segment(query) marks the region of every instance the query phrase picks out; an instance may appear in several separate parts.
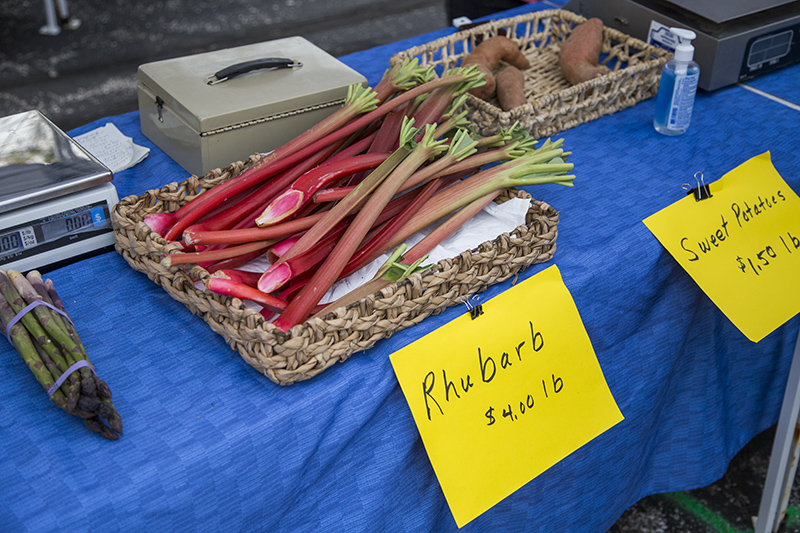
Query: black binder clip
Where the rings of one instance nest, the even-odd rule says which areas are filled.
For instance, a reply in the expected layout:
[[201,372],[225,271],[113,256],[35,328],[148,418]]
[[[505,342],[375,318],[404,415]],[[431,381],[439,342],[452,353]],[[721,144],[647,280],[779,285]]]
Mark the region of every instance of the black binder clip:
[[464,303],[468,310],[471,318],[473,320],[477,318],[484,313],[482,305],[479,301],[478,295],[475,295],[470,298],[464,301]]
[[685,184],[681,187],[687,191],[687,195],[694,194],[696,201],[704,200],[712,197],[710,190],[708,185],[704,183],[702,172],[697,171],[694,175],[697,185],[695,188],[691,188],[689,184]]

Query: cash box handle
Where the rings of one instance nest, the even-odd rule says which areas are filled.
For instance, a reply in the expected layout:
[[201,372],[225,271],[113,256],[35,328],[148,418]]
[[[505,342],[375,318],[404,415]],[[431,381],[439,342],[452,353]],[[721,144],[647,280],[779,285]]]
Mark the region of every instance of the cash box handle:
[[235,64],[220,70],[207,78],[207,83],[211,85],[222,82],[252,71],[262,69],[268,69],[272,70],[276,69],[293,68],[297,68],[303,65],[299,62],[285,58],[263,58]]

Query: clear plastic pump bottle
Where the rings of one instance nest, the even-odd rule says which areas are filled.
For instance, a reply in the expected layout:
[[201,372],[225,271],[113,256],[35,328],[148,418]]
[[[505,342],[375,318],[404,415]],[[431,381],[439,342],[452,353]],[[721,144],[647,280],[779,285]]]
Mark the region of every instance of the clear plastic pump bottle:
[[697,37],[693,31],[680,28],[670,28],[671,32],[680,40],[673,57],[663,67],[657,99],[654,120],[654,128],[661,134],[674,136],[685,133],[689,126],[699,77],[699,65],[693,61],[694,48],[690,42]]

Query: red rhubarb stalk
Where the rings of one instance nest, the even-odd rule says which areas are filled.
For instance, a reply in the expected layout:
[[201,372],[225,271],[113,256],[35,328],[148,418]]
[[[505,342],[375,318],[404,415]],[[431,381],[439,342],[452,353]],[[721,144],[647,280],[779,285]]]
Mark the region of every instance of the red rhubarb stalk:
[[261,272],[256,272],[233,268],[228,269],[221,269],[215,272],[213,276],[225,278],[248,285],[255,288],[258,280],[261,275]]
[[302,254],[297,255],[285,261],[273,264],[265,270],[256,285],[259,290],[270,293],[275,291],[297,276],[312,269],[324,260],[327,255],[332,251],[345,231],[346,225],[342,223],[338,229],[330,233],[318,242],[316,246]]
[[[319,212],[304,217],[284,222],[278,225],[262,228],[251,228],[204,232],[188,233],[184,235],[185,242],[195,245],[205,244],[207,245],[236,244],[273,239],[285,238],[311,228],[324,217],[325,212]],[[395,216],[411,199],[405,195],[393,200],[381,216]]]
[[177,265],[202,263],[207,262],[215,262],[224,259],[228,259],[252,252],[264,251],[277,241],[272,240],[266,240],[249,243],[212,250],[205,250],[198,252],[185,253],[181,252],[168,254],[161,260],[161,265],[167,268]]
[[270,248],[267,253],[267,258],[271,263],[275,263],[279,257],[283,255],[289,248],[295,244],[300,237],[299,235],[295,235],[283,239],[271,247]]
[[353,191],[323,214],[322,218],[307,231],[295,245],[285,253],[281,261],[304,252],[311,248],[331,230],[334,226],[360,208],[382,181],[411,153],[411,149],[405,146],[401,146],[357,186]]
[[227,198],[262,182],[307,159],[311,154],[315,154],[354,133],[358,128],[341,135],[344,124],[353,124],[354,118],[374,109],[377,102],[374,93],[357,84],[349,87],[345,104],[317,124],[273,151],[244,172],[202,193],[175,212],[175,223],[163,238],[175,241],[185,228],[197,220]]
[[[253,221],[265,204],[289,184],[314,167],[329,158],[341,145],[337,144],[318,153],[256,188],[239,201],[228,201],[231,205],[214,216],[187,227],[184,231],[204,231],[229,229],[249,218]],[[248,224],[251,228],[254,222]]]
[[[345,307],[390,285],[399,281],[417,268],[428,256],[430,252],[474,216],[482,210],[503,191],[497,190],[470,203],[432,231],[393,263],[391,258],[387,263],[395,268],[383,268],[367,283],[342,296],[315,313],[314,317],[322,317],[340,307]],[[398,275],[398,266],[403,275]],[[405,250],[404,246],[398,250]]]
[[256,224],[260,227],[271,225],[281,222],[291,217],[311,201],[314,193],[327,185],[359,172],[377,167],[389,157],[389,153],[369,153],[332,161],[328,161],[319,165],[305,173],[294,181],[288,188],[276,196],[256,219]]
[[346,147],[336,152],[327,159],[330,161],[334,161],[351,157],[364,153],[368,150],[377,135],[377,130],[376,130],[354,142]]
[[242,254],[235,257],[220,260],[213,263],[209,266],[203,266],[210,273],[214,273],[221,270],[230,269],[237,269],[264,255],[264,249],[257,249],[251,252]]
[[284,310],[287,305],[285,301],[240,282],[225,278],[212,276],[206,280],[206,287],[209,291],[226,296],[252,301],[273,312],[280,312]]
[[[285,331],[305,320],[339,276],[350,258],[357,249],[379,214],[397,192],[400,186],[415,170],[446,149],[442,141],[438,141],[433,138],[435,126],[425,125],[425,134],[406,158],[385,179],[354,218],[337,245],[309,281],[292,300],[284,311],[274,322],[276,327]],[[413,137],[416,131],[412,126],[413,121],[408,121],[401,136],[404,141]]]
[[415,233],[432,224],[456,210],[495,191],[508,188],[550,183],[572,186],[573,176],[565,174],[573,168],[572,164],[562,162],[559,156],[562,150],[550,150],[550,160],[546,163],[537,163],[537,154],[531,153],[514,160],[508,161],[481,171],[434,195],[417,213],[415,217],[401,228],[386,244],[391,247],[397,246]]

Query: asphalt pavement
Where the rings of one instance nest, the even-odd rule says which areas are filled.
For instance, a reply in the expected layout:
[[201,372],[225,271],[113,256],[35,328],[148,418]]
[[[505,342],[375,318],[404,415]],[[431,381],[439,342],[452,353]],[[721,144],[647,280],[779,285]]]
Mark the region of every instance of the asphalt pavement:
[[[0,117],[37,108],[65,132],[97,119],[136,110],[136,69],[143,63],[300,34],[335,57],[436,30],[448,25],[444,0],[221,0],[164,0],[156,3],[139,0],[66,0],[67,13],[60,13],[60,24],[48,25],[42,0],[0,1]],[[774,434],[774,426],[753,439],[733,460],[725,477],[712,485],[683,492],[648,496],[625,513],[608,533],[742,533],[753,531],[752,518],[758,511]],[[790,496],[787,517],[780,531],[788,533],[800,532],[800,498],[797,485]]]

